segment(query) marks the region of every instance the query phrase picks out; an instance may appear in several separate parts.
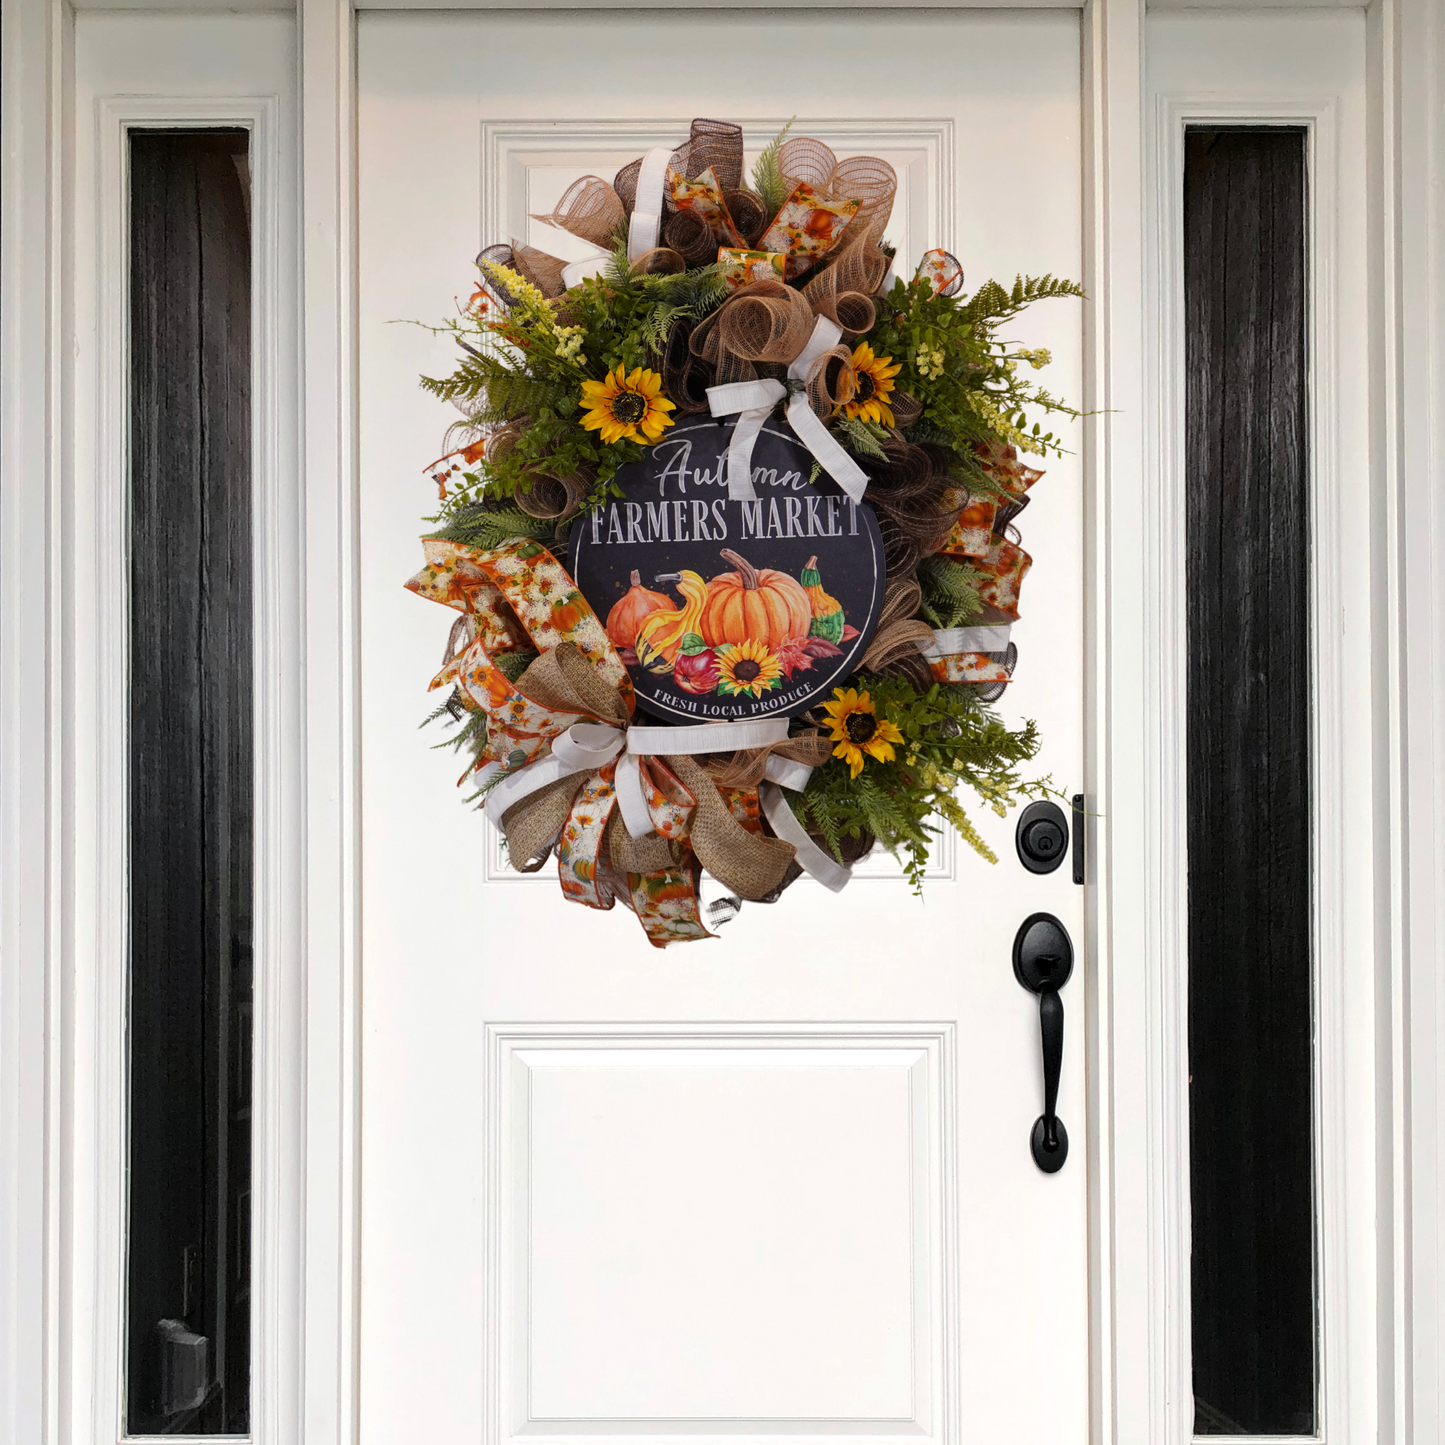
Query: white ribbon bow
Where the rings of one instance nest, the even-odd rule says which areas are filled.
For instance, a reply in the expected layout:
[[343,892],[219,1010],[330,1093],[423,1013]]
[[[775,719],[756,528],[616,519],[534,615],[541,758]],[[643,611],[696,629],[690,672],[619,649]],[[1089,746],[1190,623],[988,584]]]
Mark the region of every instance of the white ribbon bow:
[[[729,498],[741,501],[757,500],[751,474],[751,460],[755,442],[775,405],[789,395],[789,388],[775,379],[765,379],[708,387],[707,392],[711,413],[715,418],[739,413],[728,452],[728,476]],[[798,438],[855,503],[862,500],[870,478],[829,432],[813,410],[801,388],[795,389],[787,406],[787,419]],[[807,345],[788,367],[788,377],[795,382],[805,382],[815,361],[838,345],[843,333],[833,320],[819,315]]]
[[[655,831],[642,786],[639,757],[750,749],[786,741],[789,724],[786,718],[763,719],[676,727],[623,727],[601,722],[576,722],[552,740],[550,753],[505,776],[488,791],[482,805],[487,816],[499,829],[506,812],[518,801],[564,777],[597,770],[618,757],[615,779],[617,802],[628,834],[639,839]],[[811,766],[771,755],[767,760],[760,803],[778,835],[795,846],[799,865],[833,891],[841,890],[852,873],[817,848],[797,821],[780,788],[803,790],[812,772]],[[482,782],[502,771],[502,764],[496,762],[483,772]]]

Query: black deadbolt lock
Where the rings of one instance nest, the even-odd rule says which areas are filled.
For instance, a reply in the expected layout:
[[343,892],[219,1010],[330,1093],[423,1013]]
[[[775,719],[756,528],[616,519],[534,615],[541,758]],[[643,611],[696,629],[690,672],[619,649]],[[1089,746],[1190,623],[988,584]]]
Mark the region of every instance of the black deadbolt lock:
[[1028,805],[1020,815],[1016,829],[1016,847],[1019,858],[1024,867],[1036,875],[1051,872],[1061,864],[1066,854],[1069,834],[1065,814],[1057,804],[1048,800],[1038,800]]

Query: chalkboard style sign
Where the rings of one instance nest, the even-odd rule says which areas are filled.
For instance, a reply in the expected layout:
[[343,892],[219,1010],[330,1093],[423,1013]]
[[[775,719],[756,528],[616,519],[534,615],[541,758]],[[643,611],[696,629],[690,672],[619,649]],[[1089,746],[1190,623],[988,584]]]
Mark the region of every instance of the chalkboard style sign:
[[878,525],[870,506],[853,502],[824,472],[816,475],[812,456],[782,420],[765,425],[752,453],[753,501],[729,497],[726,456],[734,425],[708,419],[678,426],[648,450],[644,460],[619,469],[615,480],[623,493],[575,521],[571,535],[571,570],[579,590],[601,619],[632,677],[641,707],[663,720],[691,723],[799,714],[829,697],[838,682],[857,671],[882,607],[886,569]]

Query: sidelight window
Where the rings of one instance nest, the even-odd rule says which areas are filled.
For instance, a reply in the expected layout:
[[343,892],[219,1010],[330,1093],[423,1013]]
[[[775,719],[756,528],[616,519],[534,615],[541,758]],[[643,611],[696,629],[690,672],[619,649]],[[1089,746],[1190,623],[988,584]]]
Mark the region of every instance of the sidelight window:
[[251,411],[251,276],[247,132],[136,131],[130,137],[130,241],[129,1062],[125,1428],[130,1435],[247,1433],[250,1413],[253,797]]
[[1317,1430],[1318,1359],[1312,916],[1312,852],[1307,333],[1306,132],[1300,127],[1191,128],[1186,133],[1184,207],[1187,473],[1189,1006],[1193,1363],[1197,1436],[1311,1436]]

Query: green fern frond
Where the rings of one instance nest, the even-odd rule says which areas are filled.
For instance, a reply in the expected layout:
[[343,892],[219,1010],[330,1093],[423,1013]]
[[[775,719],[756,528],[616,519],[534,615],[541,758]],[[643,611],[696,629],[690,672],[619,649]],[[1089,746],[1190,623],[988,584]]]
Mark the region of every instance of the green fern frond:
[[795,117],[788,121],[782,129],[762,151],[752,171],[752,188],[762,200],[770,220],[786,200],[789,190],[786,179],[779,168],[778,158],[782,145],[794,123]]
[[984,611],[978,589],[985,579],[982,573],[970,566],[940,555],[923,558],[919,565],[917,577],[923,592],[919,616],[933,628],[943,629],[965,626]]
[[553,530],[553,523],[534,518],[517,508],[470,507],[451,517],[445,527],[430,535],[430,539],[449,541],[486,550],[496,547],[509,538],[524,536],[542,540],[550,536]]
[[889,458],[881,443],[888,435],[887,429],[877,423],[868,422],[858,418],[839,415],[832,420],[831,426],[844,437],[853,450],[861,455],[885,461]]

